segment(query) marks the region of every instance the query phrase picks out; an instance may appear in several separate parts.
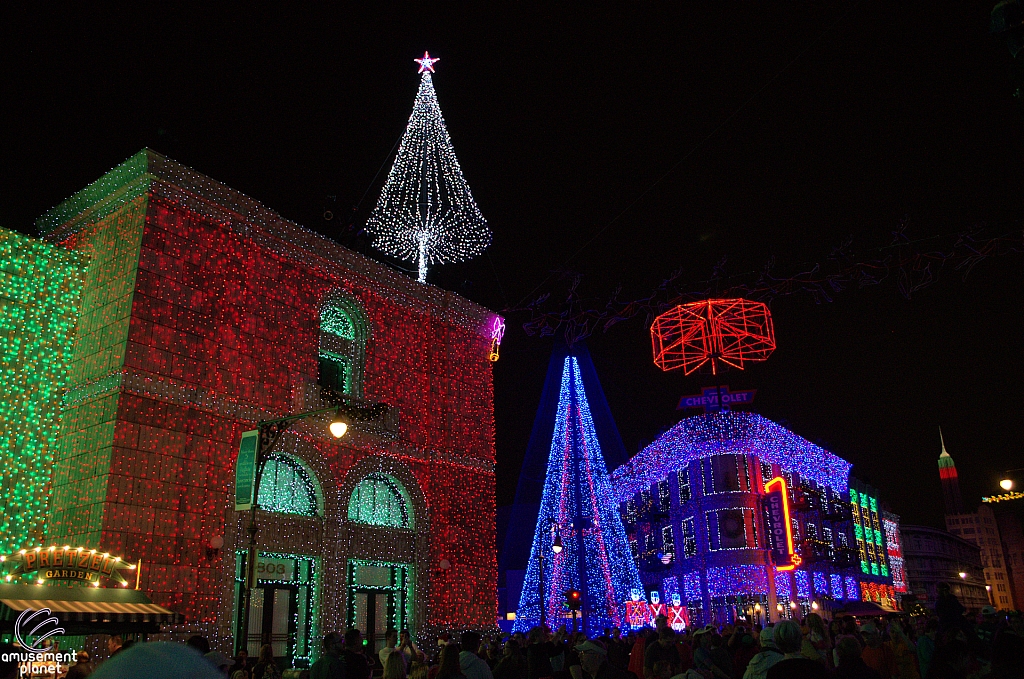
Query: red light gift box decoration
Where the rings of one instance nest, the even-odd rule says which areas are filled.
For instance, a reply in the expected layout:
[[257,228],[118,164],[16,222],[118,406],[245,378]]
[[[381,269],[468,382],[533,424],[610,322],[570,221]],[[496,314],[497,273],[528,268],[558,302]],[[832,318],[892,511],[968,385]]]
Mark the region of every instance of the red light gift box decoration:
[[743,299],[710,299],[677,306],[657,317],[651,327],[654,362],[661,369],[667,371],[682,368],[686,376],[710,362],[713,374],[717,374],[720,363],[740,369],[749,361],[765,361],[776,347],[771,316],[766,304]]

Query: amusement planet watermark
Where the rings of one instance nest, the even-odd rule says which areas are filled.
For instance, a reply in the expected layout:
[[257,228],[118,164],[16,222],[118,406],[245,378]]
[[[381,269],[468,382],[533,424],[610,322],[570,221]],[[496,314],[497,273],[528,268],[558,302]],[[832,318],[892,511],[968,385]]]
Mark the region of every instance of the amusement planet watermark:
[[[19,663],[19,676],[51,675],[55,676],[62,670],[62,666],[71,665],[77,661],[77,651],[72,650],[67,652],[53,651],[42,645],[46,640],[54,636],[65,634],[65,629],[59,626],[59,620],[54,616],[49,608],[42,608],[38,610],[27,609],[19,614],[14,627],[15,640],[24,650],[0,654],[0,660]],[[26,640],[30,637],[36,637],[31,643]]]

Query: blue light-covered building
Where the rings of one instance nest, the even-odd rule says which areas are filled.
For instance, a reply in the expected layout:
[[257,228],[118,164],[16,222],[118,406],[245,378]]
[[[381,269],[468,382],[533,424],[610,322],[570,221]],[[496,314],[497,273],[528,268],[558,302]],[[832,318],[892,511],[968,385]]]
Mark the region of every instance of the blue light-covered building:
[[[687,607],[691,624],[726,623],[740,616],[770,619],[841,607],[852,601],[870,601],[887,610],[897,606],[890,573],[877,490],[850,478],[851,464],[762,416],[746,412],[718,412],[686,418],[610,475],[632,552],[648,597],[654,591],[660,600],[681,600]],[[788,522],[772,517],[765,509],[765,484],[778,477],[784,480]]]

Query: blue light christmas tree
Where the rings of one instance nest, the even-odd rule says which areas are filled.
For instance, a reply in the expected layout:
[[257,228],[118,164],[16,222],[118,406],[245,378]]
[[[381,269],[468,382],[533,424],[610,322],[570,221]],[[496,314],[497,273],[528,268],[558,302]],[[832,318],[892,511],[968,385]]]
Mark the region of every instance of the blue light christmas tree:
[[[599,634],[604,627],[627,628],[626,603],[634,594],[643,592],[637,568],[629,549],[589,404],[577,357],[569,353],[564,359],[558,403],[555,414],[545,481],[531,551],[517,613],[515,630],[525,631],[541,622],[541,576],[543,580],[544,622],[555,629],[565,621],[565,591],[575,589],[582,593],[583,629],[592,635]],[[558,554],[552,550],[553,540],[557,535],[562,548]]]

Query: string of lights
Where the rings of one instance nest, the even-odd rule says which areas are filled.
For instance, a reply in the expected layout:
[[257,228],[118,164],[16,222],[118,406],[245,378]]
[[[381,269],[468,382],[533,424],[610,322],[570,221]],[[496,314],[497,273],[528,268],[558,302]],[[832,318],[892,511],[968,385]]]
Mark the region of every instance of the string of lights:
[[901,297],[909,300],[917,293],[937,283],[943,271],[955,272],[964,280],[982,262],[1024,252],[1024,233],[1015,232],[993,235],[988,231],[977,228],[921,239],[911,238],[908,221],[904,220],[893,230],[889,244],[860,253],[854,250],[852,237],[837,245],[823,260],[792,267],[791,272],[781,272],[774,256],[761,267],[736,274],[726,274],[726,259],[722,259],[707,277],[695,280],[686,278],[682,268],[673,272],[650,291],[640,297],[623,299],[621,285],[605,296],[583,298],[579,291],[582,274],[565,271],[561,278],[568,288],[565,297],[545,293],[505,310],[506,315],[515,313],[527,316],[522,326],[527,335],[549,336],[562,332],[569,346],[599,331],[606,332],[615,325],[639,316],[649,325],[655,317],[678,305],[710,298],[743,298],[769,303],[775,298],[801,294],[807,295],[816,303],[831,302],[841,292],[892,284]]
[[491,233],[473,198],[454,151],[432,82],[433,64],[439,60],[426,53],[420,62],[421,81],[408,124],[379,200],[366,225],[373,247],[400,259],[417,263],[419,282],[425,282],[428,265],[460,262],[481,254],[491,242]]

